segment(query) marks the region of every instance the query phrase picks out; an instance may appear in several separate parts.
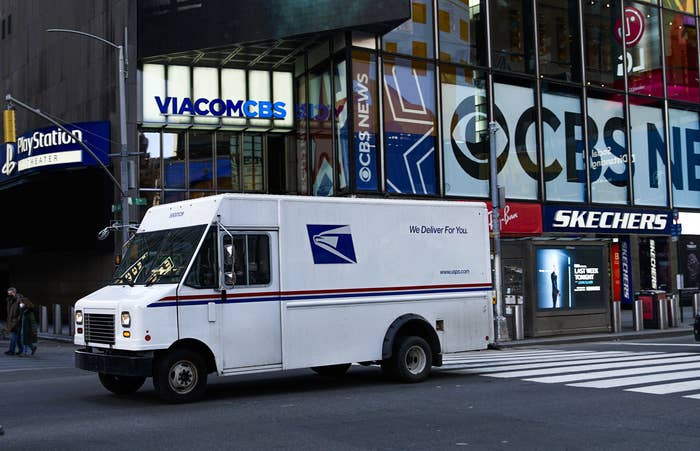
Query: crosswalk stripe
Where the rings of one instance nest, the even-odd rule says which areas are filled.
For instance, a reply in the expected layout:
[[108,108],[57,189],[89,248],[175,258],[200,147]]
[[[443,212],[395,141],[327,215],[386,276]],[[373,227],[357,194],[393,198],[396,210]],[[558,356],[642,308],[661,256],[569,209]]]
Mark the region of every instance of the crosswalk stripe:
[[695,378],[700,377],[700,371],[696,370],[697,371],[686,371],[639,376],[609,379],[602,380],[568,384],[570,386],[588,388],[610,388],[653,383],[666,381]]
[[[521,359],[525,360],[530,359],[537,359],[555,356],[572,355],[591,354],[591,351],[578,351],[574,352],[560,351],[532,354],[519,354],[515,355],[509,353],[505,354],[501,353],[491,353],[483,355],[476,355],[471,353],[459,354],[446,354],[443,358],[443,360],[448,361],[456,360],[457,361],[472,361],[476,362],[485,361],[492,361],[515,360]],[[608,352],[623,352],[632,353],[631,351],[605,351]]]
[[696,390],[700,389],[700,380],[692,380],[694,381],[689,381],[667,384],[653,385],[644,387],[625,389],[625,391],[629,391],[652,394],[664,394],[677,393],[679,392]]
[[599,379],[617,377],[655,373],[660,373],[670,371],[695,369],[700,367],[700,361],[693,363],[689,363],[669,365],[664,365],[648,367],[638,367],[619,370],[599,371],[599,372],[567,374],[554,376],[548,376],[523,379],[530,382],[547,383],[561,383],[572,382],[595,379]]
[[682,396],[685,398],[696,399],[700,399],[700,394],[694,394],[692,395],[688,395]]
[[[539,375],[605,369],[617,368],[629,366],[669,362],[673,363],[677,363],[700,360],[700,355],[689,353],[675,353],[662,355],[658,354],[626,357],[617,357],[598,359],[590,359],[575,361],[575,365],[571,365],[570,361],[565,361],[526,364],[522,365],[514,365],[475,367],[457,369],[456,371],[474,373],[491,373],[510,372],[502,374],[513,374],[513,376],[501,376],[495,375],[495,377],[527,377]],[[532,370],[530,371],[514,371],[516,370]],[[689,355],[691,357],[680,357]]]
[[652,352],[640,353],[635,353],[623,351],[609,351],[605,352],[590,352],[574,354],[568,353],[551,354],[545,357],[509,358],[509,357],[493,359],[463,359],[453,358],[442,361],[447,364],[459,364],[473,366],[491,366],[507,364],[513,364],[528,363],[534,361],[541,362],[582,359],[595,357],[620,356],[628,356],[646,354],[660,354]]

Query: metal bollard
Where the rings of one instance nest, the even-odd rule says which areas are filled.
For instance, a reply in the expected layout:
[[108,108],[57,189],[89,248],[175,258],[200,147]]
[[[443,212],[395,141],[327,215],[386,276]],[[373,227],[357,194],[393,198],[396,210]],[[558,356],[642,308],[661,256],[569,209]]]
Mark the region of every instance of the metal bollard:
[[659,330],[663,330],[668,328],[668,314],[667,316],[668,309],[667,298],[661,298],[657,300],[657,305],[655,306],[658,310]]
[[515,340],[520,340],[524,339],[524,332],[523,309],[523,304],[517,304],[513,305],[514,325],[514,336],[513,334]]
[[47,333],[48,331],[48,310],[47,306],[41,306],[41,316],[40,329],[42,333]]
[[61,317],[61,307],[59,304],[55,304],[54,307],[54,329],[53,333],[56,335],[60,335],[61,333],[62,326]]
[[75,316],[74,307],[70,307],[70,315],[68,323],[69,327],[69,335],[74,337],[75,333],[75,322],[74,320]]
[[639,299],[635,299],[633,309],[633,325],[635,331],[639,331],[644,330],[643,313],[643,302]]
[[612,309],[613,333],[617,333],[621,332],[622,328],[621,315],[621,307],[620,302],[614,301],[612,303]]
[[694,318],[700,314],[700,293],[695,293],[693,296],[693,306],[692,304],[693,318]]
[[668,300],[669,304],[669,313],[670,311],[669,324],[671,328],[679,327],[680,323],[680,303],[678,295],[671,295],[670,299]]

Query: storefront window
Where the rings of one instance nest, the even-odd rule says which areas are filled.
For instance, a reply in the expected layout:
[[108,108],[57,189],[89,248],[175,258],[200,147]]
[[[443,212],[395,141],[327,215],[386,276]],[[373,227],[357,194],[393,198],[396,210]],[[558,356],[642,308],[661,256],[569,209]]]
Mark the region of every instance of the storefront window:
[[443,62],[486,66],[486,47],[485,26],[483,12],[485,8],[485,0],[438,0],[439,58]]
[[216,138],[216,156],[217,178],[217,186],[218,190],[236,191],[241,191],[240,164],[240,134],[217,133]]
[[624,99],[622,95],[590,91],[588,99],[588,112],[589,116],[588,127],[590,179],[591,183],[592,201],[598,203],[628,204],[628,181],[626,133],[626,128],[624,116]]
[[336,157],[338,162],[337,173],[339,191],[347,191],[349,188],[349,173],[350,167],[349,160],[350,156],[348,138],[348,118],[347,103],[348,99],[347,92],[347,73],[345,61],[339,61],[334,66],[334,88],[335,92],[334,101],[335,108],[334,113],[336,136]]
[[493,68],[497,70],[535,74],[535,60],[536,52],[534,46],[534,18],[531,2],[503,0],[491,0],[491,15],[492,23],[497,24],[493,30],[492,43],[493,47]]
[[435,91],[434,66],[429,63],[394,57],[385,57],[383,70],[384,92],[384,118],[385,122],[384,141],[386,164],[386,177],[387,191],[396,193],[436,195],[436,154],[435,150],[437,131],[435,103]]
[[698,54],[696,21],[694,17],[668,11],[664,11],[664,46],[666,54],[666,62],[667,92],[668,98],[692,102],[698,102]]
[[384,36],[382,40],[383,50],[388,52],[414,56],[422,58],[434,58],[433,6],[432,0],[412,0],[412,18]]
[[643,289],[657,289],[666,291],[670,289],[669,243],[667,238],[639,238],[639,249],[640,287]]
[[667,181],[666,144],[662,105],[655,102],[651,103],[645,98],[630,96],[630,107],[631,141],[635,205],[668,206],[667,191]]
[[[625,42],[626,46],[626,57],[629,91],[634,94],[663,97],[663,83],[661,53],[661,43],[659,25],[659,11],[657,7],[639,4],[631,4],[626,6],[624,12],[627,26]],[[619,58],[618,72],[621,72],[623,58]]]
[[162,136],[162,150],[164,170],[165,186],[166,189],[179,188],[186,189],[185,172],[185,136],[186,132],[183,131],[179,132],[164,132]]
[[700,200],[700,151],[700,119],[697,111],[673,108],[669,108],[669,118],[671,142],[671,167],[674,207],[698,208]]
[[309,101],[306,112],[309,122],[312,183],[312,195],[317,196],[334,196],[334,173],[332,124],[334,97],[331,91],[331,84],[330,69],[325,64],[309,73]]
[[245,192],[254,191],[264,191],[263,171],[264,167],[263,154],[263,136],[259,134],[243,134],[243,141],[242,154],[243,160],[242,171],[244,187],[243,188]]
[[586,200],[586,186],[585,151],[583,120],[581,108],[581,90],[549,83],[542,83],[542,115],[543,125],[544,171],[546,194],[547,200],[556,201],[582,202]]
[[476,70],[448,65],[441,65],[440,71],[443,115],[443,150],[445,185],[445,195],[487,197],[489,193],[490,166],[489,161],[489,129],[488,110],[485,73]]
[[212,149],[213,133],[209,131],[190,131],[189,140],[189,186],[190,190],[213,190],[213,154]]
[[695,13],[694,0],[662,0],[662,5],[666,8],[674,9],[675,10],[690,13]]
[[578,0],[537,0],[538,26],[538,40],[540,64],[540,72],[543,76],[562,80],[577,81],[581,80],[581,63],[580,52]]
[[619,0],[611,0],[604,2],[597,2],[586,1],[582,2],[583,16],[584,44],[586,77],[588,84],[605,87],[624,88],[622,62],[622,40],[616,32],[616,21],[619,17],[620,5]]
[[162,188],[161,169],[161,145],[159,132],[144,132],[139,134],[139,150],[142,154],[139,163],[139,184],[140,188]]
[[352,59],[353,112],[354,138],[354,152],[355,172],[352,176],[356,187],[358,191],[377,191],[379,187],[378,138],[378,124],[379,120],[378,99],[377,67],[376,54],[365,51],[352,50]]
[[535,93],[532,85],[519,86],[501,83],[494,83],[495,104],[500,108],[495,117],[499,127],[496,137],[496,145],[499,167],[503,164],[499,172],[499,185],[504,186],[507,199],[538,199],[538,193],[539,169],[537,151],[537,118],[535,106]]
[[296,140],[297,162],[297,189],[298,193],[303,195],[308,194],[308,138],[307,134],[308,120],[308,104],[307,95],[306,76],[301,76],[296,79],[296,84],[297,100],[295,109],[296,123]]

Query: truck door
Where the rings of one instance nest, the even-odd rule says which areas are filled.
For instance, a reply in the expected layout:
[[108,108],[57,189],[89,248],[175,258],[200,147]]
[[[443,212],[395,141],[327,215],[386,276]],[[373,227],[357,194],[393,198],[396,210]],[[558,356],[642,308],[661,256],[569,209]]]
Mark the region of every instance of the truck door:
[[221,311],[220,332],[224,371],[237,369],[244,370],[251,367],[281,366],[281,328],[280,313],[277,232],[273,231],[252,231],[246,232],[234,231],[221,234],[221,246],[223,270],[223,284],[227,289]]

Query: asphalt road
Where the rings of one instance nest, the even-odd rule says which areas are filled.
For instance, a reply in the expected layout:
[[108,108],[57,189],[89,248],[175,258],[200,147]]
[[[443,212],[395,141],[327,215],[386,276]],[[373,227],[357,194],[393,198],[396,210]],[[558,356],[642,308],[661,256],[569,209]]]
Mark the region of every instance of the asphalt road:
[[[0,355],[0,420],[5,432],[0,437],[0,450],[150,449],[257,449],[352,450],[379,449],[578,450],[699,449],[700,399],[684,397],[700,393],[700,388],[663,394],[628,390],[658,386],[653,377],[672,374],[676,367],[700,367],[700,349],[689,336],[674,339],[583,344],[485,351],[460,355],[422,384],[403,384],[387,381],[378,368],[353,366],[344,380],[326,380],[307,370],[231,378],[212,377],[205,401],[186,405],[165,405],[156,398],[149,380],[138,393],[125,397],[112,396],[101,387],[95,375],[72,368],[72,345],[43,343],[34,359]],[[618,380],[613,374],[602,379],[597,371],[637,371],[643,374],[637,383],[600,388],[580,387],[546,378],[575,378],[577,383]],[[691,385],[699,383],[700,377],[680,378]],[[660,385],[678,383],[671,379]],[[570,365],[589,365],[571,369]]]

